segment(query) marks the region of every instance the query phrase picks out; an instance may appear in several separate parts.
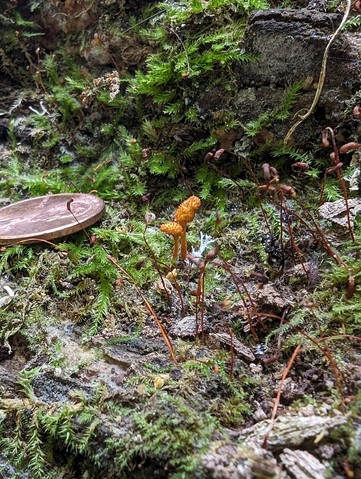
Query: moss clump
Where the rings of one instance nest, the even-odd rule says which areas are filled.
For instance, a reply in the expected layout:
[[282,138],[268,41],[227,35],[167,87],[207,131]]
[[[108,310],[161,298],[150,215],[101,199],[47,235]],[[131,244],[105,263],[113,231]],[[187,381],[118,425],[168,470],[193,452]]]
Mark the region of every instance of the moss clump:
[[118,441],[109,440],[108,444],[112,444],[116,451],[114,463],[116,468],[119,472],[124,471],[124,477],[129,477],[127,472],[137,466],[137,464],[144,463],[144,469],[151,467],[151,470],[159,470],[160,477],[168,477],[174,479],[185,477],[189,477],[198,469],[201,453],[205,451],[210,441],[217,424],[213,417],[207,414],[200,414],[189,408],[181,397],[173,397],[166,393],[160,393],[142,406],[142,410],[132,414],[133,428],[130,434]]

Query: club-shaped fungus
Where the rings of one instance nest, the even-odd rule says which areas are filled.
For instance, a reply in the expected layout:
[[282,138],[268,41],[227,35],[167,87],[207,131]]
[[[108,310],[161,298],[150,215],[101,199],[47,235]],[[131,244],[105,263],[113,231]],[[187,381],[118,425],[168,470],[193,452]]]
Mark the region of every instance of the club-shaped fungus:
[[183,261],[186,259],[187,251],[186,234],[186,230],[187,224],[193,220],[196,212],[199,208],[201,204],[201,200],[196,196],[192,196],[180,204],[176,211],[174,215],[175,220],[182,227],[181,240],[181,257]]
[[178,259],[179,249],[179,238],[182,234],[183,230],[182,226],[179,223],[175,222],[168,222],[160,226],[160,230],[165,233],[174,237],[174,241],[173,258],[175,261]]

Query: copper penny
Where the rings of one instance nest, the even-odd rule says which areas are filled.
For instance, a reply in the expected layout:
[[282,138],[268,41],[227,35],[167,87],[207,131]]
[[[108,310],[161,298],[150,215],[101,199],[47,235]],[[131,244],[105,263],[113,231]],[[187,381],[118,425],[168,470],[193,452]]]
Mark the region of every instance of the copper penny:
[[40,240],[53,240],[67,236],[88,227],[96,222],[102,217],[105,207],[103,200],[96,196],[90,194],[74,193],[64,193],[33,198],[15,203],[0,209],[0,245],[7,245],[17,243],[35,243]]

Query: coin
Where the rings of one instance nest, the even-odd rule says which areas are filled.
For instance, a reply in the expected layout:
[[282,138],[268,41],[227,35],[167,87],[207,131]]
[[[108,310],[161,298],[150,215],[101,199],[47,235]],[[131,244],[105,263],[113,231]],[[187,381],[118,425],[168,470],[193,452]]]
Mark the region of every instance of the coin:
[[62,193],[32,198],[11,204],[0,209],[0,245],[6,245],[18,243],[35,243],[42,240],[52,240],[64,237],[82,230],[97,222],[103,215],[105,207],[103,200],[94,195],[79,193]]

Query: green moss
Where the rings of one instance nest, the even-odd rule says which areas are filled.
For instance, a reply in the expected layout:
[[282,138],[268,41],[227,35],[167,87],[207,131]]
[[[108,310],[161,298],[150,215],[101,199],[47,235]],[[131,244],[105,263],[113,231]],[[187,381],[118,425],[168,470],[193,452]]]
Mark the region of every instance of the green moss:
[[[17,418],[17,424],[11,435],[1,438],[2,452],[18,470],[29,470],[33,477],[50,479],[60,472],[60,466],[49,469],[49,465],[56,458],[51,455],[57,450],[67,449],[67,469],[73,469],[77,460],[77,468],[84,467],[92,477],[96,477],[97,471],[102,465],[104,457],[114,465],[102,477],[129,477],[129,471],[140,461],[147,461],[158,467],[168,470],[169,478],[188,477],[198,468],[201,455],[206,449],[218,423],[207,413],[200,414],[189,408],[181,397],[176,398],[165,392],[159,392],[139,407],[133,410],[123,408],[113,402],[102,399],[106,393],[103,388],[97,389],[92,400],[87,399],[82,393],[73,394],[73,402],[49,406],[36,399],[32,385],[33,379],[42,372],[39,368],[21,373],[20,384],[27,399],[20,401],[6,400],[2,402],[3,419],[12,417]],[[129,433],[120,434],[117,425],[110,420],[111,416],[121,418],[120,414],[127,419]],[[92,439],[96,434],[106,434],[103,451],[95,450]],[[100,421],[102,408],[107,411],[109,418],[106,425]]]
[[216,422],[207,414],[200,415],[188,407],[182,398],[176,398],[165,393],[161,393],[143,406],[142,411],[135,412],[132,417],[134,429],[131,434],[127,435],[119,441],[109,443],[115,450],[115,464],[119,473],[123,472],[125,478],[128,470],[144,459],[153,463],[153,467],[157,467],[168,471],[168,477],[173,479],[188,477],[198,469],[201,453],[205,451],[211,439],[212,434],[216,426]]

